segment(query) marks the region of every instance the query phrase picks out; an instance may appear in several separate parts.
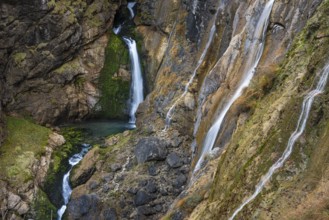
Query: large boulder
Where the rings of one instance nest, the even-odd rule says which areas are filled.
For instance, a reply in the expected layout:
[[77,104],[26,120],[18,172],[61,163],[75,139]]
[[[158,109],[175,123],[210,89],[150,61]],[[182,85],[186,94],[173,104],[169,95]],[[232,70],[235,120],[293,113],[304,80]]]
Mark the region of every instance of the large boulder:
[[154,137],[149,137],[151,138],[144,138],[139,141],[135,149],[135,155],[137,159],[138,163],[143,163],[147,161],[158,160],[165,160],[167,155],[166,143],[163,141],[159,139]]
[[73,199],[68,203],[67,210],[67,215],[68,219],[72,220],[75,219],[87,220],[98,219],[99,214],[101,211],[101,202],[97,195],[89,194],[87,195],[83,195],[77,198]]

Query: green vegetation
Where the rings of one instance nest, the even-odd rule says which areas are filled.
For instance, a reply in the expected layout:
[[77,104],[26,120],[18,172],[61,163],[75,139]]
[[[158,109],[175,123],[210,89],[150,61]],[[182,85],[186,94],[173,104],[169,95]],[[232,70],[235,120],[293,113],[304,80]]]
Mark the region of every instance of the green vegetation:
[[35,211],[36,219],[55,219],[57,215],[57,210],[55,206],[50,202],[48,197],[45,192],[44,192],[40,189],[38,189],[37,193],[36,198],[33,203],[33,206],[32,206]]
[[[294,130],[301,110],[301,104],[304,96],[317,82],[317,73],[328,59],[329,37],[329,24],[328,19],[329,1],[325,1],[319,9],[317,14],[310,20],[304,29],[295,40],[282,65],[274,74],[266,73],[262,76],[256,76],[251,87],[247,90],[245,97],[248,98],[248,93],[257,95],[248,99],[247,103],[254,102],[253,109],[245,123],[236,130],[226,150],[221,156],[213,186],[210,195],[210,201],[218,204],[215,211],[211,214],[213,218],[222,217],[240,204],[247,195],[251,195],[260,179],[280,156],[286,147],[289,137]],[[303,191],[306,187],[310,192],[316,187],[321,187],[320,183],[308,179],[311,173],[316,174],[319,182],[324,168],[320,164],[325,164],[328,159],[327,141],[324,145],[316,143],[319,137],[323,137],[322,132],[327,124],[328,118],[327,109],[328,91],[315,99],[305,132],[295,145],[293,152],[283,167],[273,175],[270,182],[259,196],[245,208],[240,215],[255,213],[269,208],[268,204],[271,203],[271,212],[280,215],[291,212],[291,208],[304,203]],[[309,202],[314,203],[319,200],[311,198]],[[320,211],[324,212],[326,207],[322,207]],[[254,218],[262,218],[262,216],[255,215]],[[301,213],[295,215],[300,219]],[[282,204],[290,204],[285,208]],[[321,219],[316,216],[311,219]]]
[[1,177],[8,181],[14,185],[31,180],[33,176],[31,169],[34,162],[38,158],[45,153],[45,148],[47,144],[49,133],[50,135],[50,129],[37,125],[30,121],[25,119],[13,117],[6,117],[7,124],[8,134],[7,138],[3,144],[0,149],[0,168],[2,172],[3,176]]
[[124,80],[113,76],[119,69],[120,65],[124,65],[128,64],[129,60],[128,52],[124,43],[119,37],[113,34],[109,34],[109,40],[108,45],[106,48],[106,56],[105,60],[104,67],[101,72],[99,80],[99,86],[101,90],[101,94],[100,102],[101,110],[100,114],[108,118],[123,118],[124,116],[123,112],[126,107],[126,103],[129,97],[130,82]]
[[62,174],[66,171],[68,165],[67,158],[71,155],[77,152],[79,149],[75,148],[77,144],[81,143],[83,136],[82,132],[73,128],[67,127],[69,128],[62,128],[61,132],[64,137],[66,141],[66,143],[59,148],[54,151],[52,155],[52,162],[51,162],[49,170],[48,170],[46,183],[52,185],[56,179],[56,178]]
[[23,62],[24,62],[27,55],[26,53],[15,53],[13,56],[14,60],[16,64],[16,65],[21,66]]

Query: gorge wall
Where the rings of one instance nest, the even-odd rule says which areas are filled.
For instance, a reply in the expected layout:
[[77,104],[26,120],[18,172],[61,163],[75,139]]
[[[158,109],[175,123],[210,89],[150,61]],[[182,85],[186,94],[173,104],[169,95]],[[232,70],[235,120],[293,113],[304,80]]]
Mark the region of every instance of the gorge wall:
[[[328,61],[329,35],[329,0],[308,1],[304,0],[274,1],[268,24],[265,28],[265,47],[250,84],[229,109],[217,136],[213,151],[206,156],[199,171],[192,173],[201,151],[206,134],[242,80],[252,56],[252,42],[262,39],[254,39],[257,25],[267,0],[240,1],[195,0],[191,1],[167,0],[138,0],[134,31],[140,48],[148,95],[137,111],[137,129],[107,138],[101,146],[94,147],[74,170],[71,180],[74,189],[64,219],[166,219],[228,219],[239,205],[251,194],[262,177],[283,152],[288,140],[296,125],[304,95],[316,85],[319,72]],[[5,58],[0,61],[0,89],[2,110],[7,114],[32,117],[37,123],[50,124],[90,117],[100,108],[102,90],[98,82],[102,68],[110,71],[111,79],[120,72],[112,71],[112,62],[124,73],[127,65],[113,55],[114,48],[122,48],[122,42],[114,45],[116,38],[107,32],[111,30],[115,15],[120,6],[125,7],[127,1],[34,1],[29,3],[7,0],[1,4],[0,55]],[[326,147],[328,122],[327,107],[328,89],[315,99],[305,132],[298,141],[291,156],[285,164],[272,178],[258,197],[243,209],[237,218],[256,219],[326,219],[328,210],[328,168],[327,163],[329,151]],[[169,126],[165,129],[167,111],[173,109]],[[1,129],[2,118],[0,114],[0,141],[6,129]]]
[[54,124],[62,121],[82,119],[91,114],[99,99],[98,78],[104,62],[104,53],[108,38],[105,33],[112,25],[115,13],[121,3],[117,1],[30,1],[26,2],[9,0],[1,2],[1,59],[0,67],[2,86],[1,102],[4,111],[31,117],[39,123],[44,124]]

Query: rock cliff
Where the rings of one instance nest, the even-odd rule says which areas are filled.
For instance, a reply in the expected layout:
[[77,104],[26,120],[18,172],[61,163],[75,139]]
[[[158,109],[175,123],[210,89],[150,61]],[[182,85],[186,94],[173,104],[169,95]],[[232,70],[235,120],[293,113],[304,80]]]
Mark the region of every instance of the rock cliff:
[[34,118],[38,122],[44,124],[54,124],[62,121],[82,119],[90,115],[99,99],[100,93],[98,86],[99,73],[103,66],[105,49],[108,39],[105,33],[112,25],[115,13],[120,5],[120,1],[48,1],[35,0],[26,2],[11,0],[7,0],[0,3],[1,13],[0,49],[1,59],[0,67],[2,86],[1,100],[4,111],[16,113]]
[[[270,167],[280,158],[297,123],[303,98],[316,85],[320,71],[328,61],[329,29],[329,0],[309,1],[305,0],[275,1],[270,9],[268,20],[260,31],[258,24],[263,18],[263,11],[269,0],[237,1],[195,0],[191,1],[167,0],[137,0],[137,16],[131,29],[140,47],[148,95],[137,111],[137,129],[112,136],[93,148],[73,171],[71,182],[74,187],[64,218],[71,219],[166,219],[228,219],[233,213],[254,191],[256,186]],[[126,1],[57,1],[24,3],[12,0],[2,2],[0,53],[4,58],[0,62],[1,101],[4,112],[30,116],[42,124],[87,118],[100,107],[124,109],[125,93],[119,88],[126,88],[129,81],[127,60],[119,37],[105,33],[112,28],[115,13],[123,17]],[[327,108],[328,88],[315,99],[305,131],[297,141],[290,157],[265,186],[264,190],[238,214],[237,219],[327,219],[328,165],[327,133],[328,121]],[[199,169],[193,172],[195,165],[200,157],[207,133],[245,78],[249,69],[253,77],[225,114],[222,125],[216,135],[213,150],[207,153]],[[109,102],[102,104],[104,94],[112,94]],[[261,52],[253,50],[256,44],[263,44]],[[253,58],[261,55],[252,69]],[[98,84],[99,78],[108,84]],[[4,130],[0,128],[0,141]],[[264,36],[254,34],[262,31]]]

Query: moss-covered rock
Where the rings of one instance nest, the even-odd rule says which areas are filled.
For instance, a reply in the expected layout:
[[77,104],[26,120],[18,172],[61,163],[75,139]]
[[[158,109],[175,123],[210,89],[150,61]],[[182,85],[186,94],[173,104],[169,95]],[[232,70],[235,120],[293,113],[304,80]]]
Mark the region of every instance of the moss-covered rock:
[[48,170],[45,183],[43,187],[44,192],[48,195],[52,203],[54,203],[58,208],[62,203],[61,187],[57,187],[62,184],[62,177],[68,170],[69,165],[68,160],[69,157],[80,150],[77,145],[81,143],[83,137],[82,132],[73,128],[68,127],[62,129],[62,134],[65,138],[66,141],[65,144],[55,150],[52,155],[49,170]]
[[2,174],[0,178],[9,182],[13,186],[19,185],[25,182],[32,180],[33,176],[32,167],[36,159],[40,159],[41,155],[45,154],[48,138],[50,130],[44,127],[37,125],[30,121],[22,118],[12,117],[6,117],[7,124],[8,134],[7,138],[3,144],[0,149],[0,169],[2,170]]
[[126,114],[127,105],[127,101],[129,98],[130,82],[116,76],[121,66],[125,66],[129,63],[128,51],[124,43],[120,38],[120,37],[113,34],[109,34],[109,39],[108,44],[106,48],[106,56],[105,60],[104,67],[101,72],[99,80],[99,87],[101,91],[101,95],[99,104],[101,109],[100,114],[108,118],[124,118]]
[[35,214],[35,219],[55,219],[57,215],[57,210],[55,206],[51,203],[48,197],[45,192],[44,192],[40,189],[38,189],[36,197],[33,203],[33,207]]

